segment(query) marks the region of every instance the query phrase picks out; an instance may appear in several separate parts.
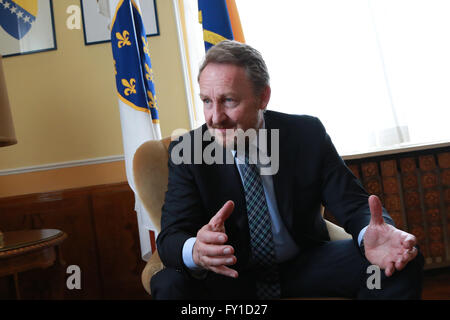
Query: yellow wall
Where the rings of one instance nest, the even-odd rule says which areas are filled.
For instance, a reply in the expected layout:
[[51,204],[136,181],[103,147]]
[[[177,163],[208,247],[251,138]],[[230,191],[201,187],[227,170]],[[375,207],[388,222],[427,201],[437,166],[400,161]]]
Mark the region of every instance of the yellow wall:
[[[20,56],[10,57],[3,59],[6,78],[18,144],[0,149],[0,170],[10,169],[118,155],[123,154],[120,121],[116,96],[111,47],[109,43],[84,46],[83,30],[70,30],[65,26],[68,15],[65,11],[69,5],[80,5],[78,0],[59,0],[53,1],[57,50]],[[153,69],[155,74],[155,84],[159,104],[162,136],[168,136],[175,128],[190,128],[185,94],[174,13],[172,1],[166,0],[156,0],[160,35],[149,38]],[[77,167],[77,182],[73,182],[73,170],[59,169],[57,177],[49,171],[44,188],[39,182],[45,172],[38,173],[39,179],[35,179],[36,174],[0,176],[0,196],[55,190],[63,187],[109,183],[114,176],[116,180],[125,181],[123,165],[111,163],[97,166],[110,169],[103,170],[104,174],[94,178],[89,174],[94,166]],[[26,175],[35,177],[27,180]],[[26,182],[33,184],[25,187]],[[11,181],[20,181],[19,185]]]

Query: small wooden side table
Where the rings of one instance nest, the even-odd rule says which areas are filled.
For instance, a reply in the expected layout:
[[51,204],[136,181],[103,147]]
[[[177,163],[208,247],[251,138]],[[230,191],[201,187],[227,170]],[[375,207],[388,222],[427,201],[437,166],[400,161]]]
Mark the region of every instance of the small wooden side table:
[[4,245],[0,249],[0,277],[7,276],[12,276],[14,280],[15,293],[18,300],[22,299],[21,298],[19,287],[18,274],[25,271],[38,268],[47,268],[56,264],[61,266],[65,265],[60,250],[60,244],[67,238],[67,234],[59,230],[53,229],[41,229],[39,230],[26,230],[20,231],[4,232]]

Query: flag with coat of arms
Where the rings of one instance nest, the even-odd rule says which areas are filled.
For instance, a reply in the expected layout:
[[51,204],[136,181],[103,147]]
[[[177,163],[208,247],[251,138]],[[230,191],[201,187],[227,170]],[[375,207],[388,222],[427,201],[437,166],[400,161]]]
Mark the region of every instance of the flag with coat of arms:
[[3,29],[11,36],[20,41],[31,29],[36,19],[38,12],[38,0],[0,0],[0,24]]
[[199,19],[199,23],[202,24],[205,49],[207,51],[216,44],[226,39],[239,41],[245,44],[245,40],[235,0],[198,0]]
[[161,135],[157,102],[150,56],[150,50],[142,18],[139,0],[104,0],[98,2],[100,11],[108,7],[111,20],[111,42],[121,123],[127,179],[129,184],[135,195],[135,209],[137,213],[142,258],[147,261],[155,248],[152,248],[152,233],[155,229],[135,189],[132,166],[135,152],[142,143],[149,140],[161,139]]

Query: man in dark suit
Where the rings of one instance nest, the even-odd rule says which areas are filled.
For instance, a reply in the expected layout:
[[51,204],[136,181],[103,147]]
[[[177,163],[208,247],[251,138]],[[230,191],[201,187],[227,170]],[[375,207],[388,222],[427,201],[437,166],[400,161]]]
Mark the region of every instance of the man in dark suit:
[[[307,296],[312,297],[335,296],[368,299],[372,298],[417,299],[421,294],[423,258],[416,247],[416,237],[396,228],[377,197],[369,195],[340,158],[322,124],[316,117],[289,115],[265,110],[270,98],[269,74],[260,53],[247,45],[231,41],[223,41],[209,50],[199,73],[200,96],[204,104],[205,125],[186,134],[170,144],[168,188],[162,212],[161,231],[157,239],[158,252],[166,268],[153,276],[151,285],[153,297],[157,299],[266,299]],[[259,145],[258,154],[263,154],[279,163],[272,174],[262,175],[262,163],[252,163],[248,153],[263,130],[279,135],[269,134],[266,146]],[[321,205],[329,209],[354,240],[330,241],[326,226],[321,214]],[[216,145],[215,159],[227,159],[233,161],[198,162],[198,156],[202,157],[211,143]],[[376,287],[369,285],[367,269],[372,264],[382,269]],[[237,132],[257,131],[256,139],[248,138],[239,140]],[[238,141],[245,141],[247,153],[237,152]],[[214,142],[195,139],[209,134]]]

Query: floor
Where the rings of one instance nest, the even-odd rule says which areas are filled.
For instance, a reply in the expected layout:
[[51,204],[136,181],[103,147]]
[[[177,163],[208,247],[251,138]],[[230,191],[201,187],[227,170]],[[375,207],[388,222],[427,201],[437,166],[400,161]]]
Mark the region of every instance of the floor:
[[443,268],[431,270],[426,270],[424,277],[424,284],[422,298],[425,300],[450,300],[450,267],[446,267],[448,268]]

